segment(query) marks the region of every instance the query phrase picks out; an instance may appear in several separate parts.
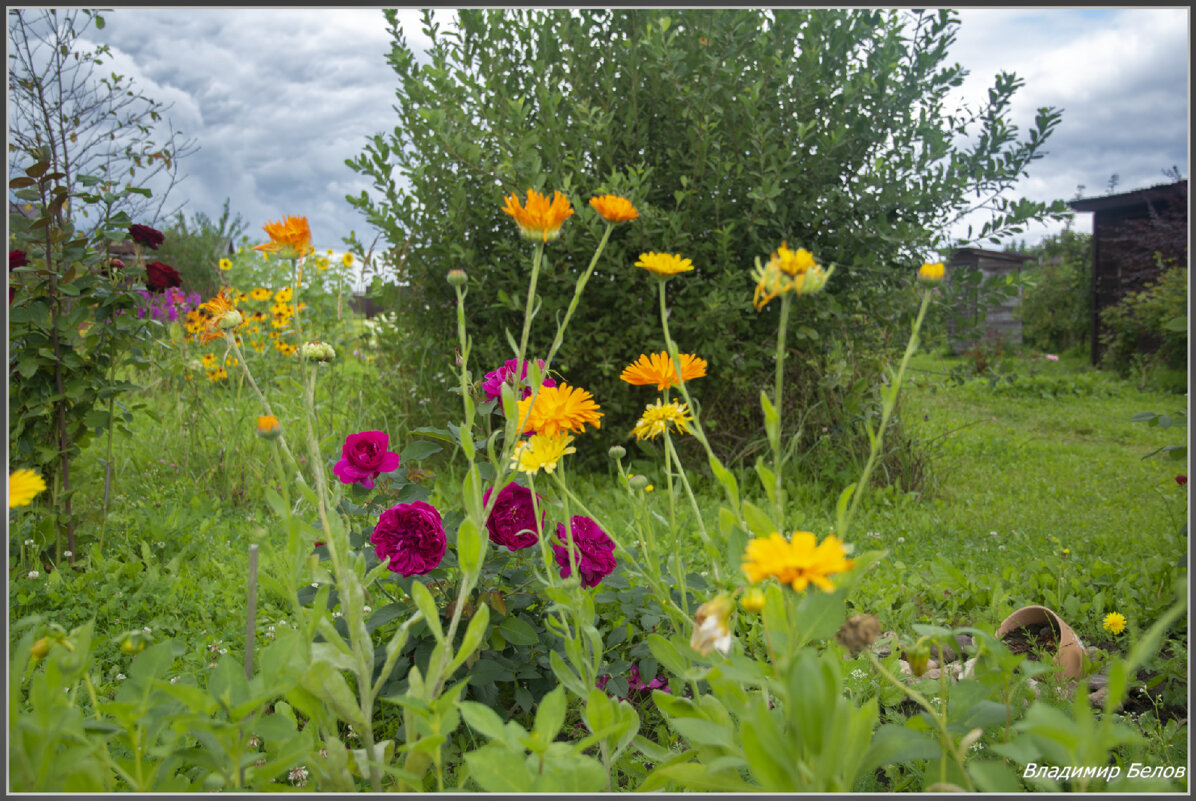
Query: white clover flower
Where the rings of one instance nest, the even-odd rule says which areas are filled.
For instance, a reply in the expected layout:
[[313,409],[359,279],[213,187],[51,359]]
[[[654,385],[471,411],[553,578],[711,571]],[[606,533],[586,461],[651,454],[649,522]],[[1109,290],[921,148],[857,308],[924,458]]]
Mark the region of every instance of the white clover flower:
[[35,571],[30,571],[27,575],[27,579],[38,579],[39,575],[38,571],[34,570]]
[[899,536],[896,540],[897,544],[902,544],[905,542],[905,538],[901,536]]
[[372,608],[367,605],[363,607],[363,613],[365,614],[369,614],[372,612]]
[[115,677],[116,682],[117,681],[122,681],[126,679],[127,677],[122,673],[118,673]]
[[34,546],[35,543],[33,539],[27,539],[23,542],[25,546],[30,547]]
[[175,676],[170,679],[170,683],[172,684],[177,683],[177,682],[180,678],[179,676]]
[[62,554],[63,558],[65,559],[69,559],[73,556],[73,552],[70,550],[64,550]]

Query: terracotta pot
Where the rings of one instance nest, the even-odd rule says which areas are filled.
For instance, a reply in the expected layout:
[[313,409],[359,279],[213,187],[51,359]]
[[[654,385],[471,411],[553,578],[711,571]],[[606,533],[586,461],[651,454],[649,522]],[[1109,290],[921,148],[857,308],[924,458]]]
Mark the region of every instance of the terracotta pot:
[[1026,606],[1009,615],[1000,626],[995,635],[998,640],[1008,633],[1029,625],[1049,623],[1058,631],[1058,649],[1054,658],[1055,664],[1061,668],[1065,676],[1070,679],[1078,679],[1082,673],[1083,656],[1087,651],[1071,627],[1050,609],[1042,606]]

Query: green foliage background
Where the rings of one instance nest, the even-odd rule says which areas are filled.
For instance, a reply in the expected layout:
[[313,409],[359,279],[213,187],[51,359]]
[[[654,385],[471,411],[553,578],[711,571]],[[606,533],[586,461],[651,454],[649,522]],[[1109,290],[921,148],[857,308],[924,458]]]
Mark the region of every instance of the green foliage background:
[[[505,194],[563,190],[578,211],[547,251],[532,342],[545,347],[605,224],[585,204],[592,194],[611,192],[631,198],[642,218],[614,233],[554,367],[595,394],[616,431],[629,428],[646,397],[617,380],[621,369],[642,352],[662,349],[654,290],[633,261],[645,250],[680,252],[698,268],[669,284],[670,326],[683,352],[696,352],[710,362],[709,378],[697,393],[735,455],[749,449],[761,376],[772,369],[767,356],[776,331],[778,303],[758,314],[751,309],[751,266],[784,242],[811,250],[820,262],[839,265],[828,294],[800,307],[794,320],[791,409],[827,393],[847,393],[859,377],[875,377],[891,328],[901,329],[915,304],[902,291],[916,266],[945,244],[947,226],[978,206],[993,213],[977,238],[1019,231],[1027,219],[1061,214],[1065,207],[996,198],[1038,157],[1061,112],[1043,108],[1025,141],[1007,121],[1008,101],[1022,82],[1011,74],[1000,74],[983,108],[949,113],[943,103],[965,72],[944,62],[958,23],[950,11],[920,14],[865,10],[590,10],[460,10],[458,29],[441,31],[426,13],[423,32],[433,41],[426,64],[406,43],[395,14],[387,11],[393,39],[390,61],[398,79],[395,129],[375,136],[350,166],[373,181],[375,192],[348,198],[387,239],[399,284],[378,291],[426,334],[428,347],[442,351],[453,338],[452,294],[443,275],[460,266],[471,275],[467,312],[479,371],[491,370],[510,356],[503,329],[517,332],[532,250],[501,209]],[[870,362],[832,387],[820,386],[830,354],[854,349],[850,362]]]
[[1063,352],[1087,347],[1091,333],[1092,298],[1091,285],[1092,236],[1067,230],[1044,241],[1030,251],[1038,259],[1038,266],[1027,271],[1026,277],[1033,285],[1023,293],[1021,311],[1025,343],[1048,351]]

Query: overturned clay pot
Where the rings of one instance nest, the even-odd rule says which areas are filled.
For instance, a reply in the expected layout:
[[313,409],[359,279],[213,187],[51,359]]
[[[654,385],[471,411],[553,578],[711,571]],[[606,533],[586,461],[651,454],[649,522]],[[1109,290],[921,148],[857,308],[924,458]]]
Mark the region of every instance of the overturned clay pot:
[[1077,679],[1081,676],[1085,648],[1072,628],[1050,609],[1042,606],[1026,606],[1009,615],[1000,626],[995,635],[997,639],[1002,639],[1005,635],[1027,626],[1049,624],[1057,635],[1058,644],[1054,662],[1062,671],[1064,676],[1070,679]]

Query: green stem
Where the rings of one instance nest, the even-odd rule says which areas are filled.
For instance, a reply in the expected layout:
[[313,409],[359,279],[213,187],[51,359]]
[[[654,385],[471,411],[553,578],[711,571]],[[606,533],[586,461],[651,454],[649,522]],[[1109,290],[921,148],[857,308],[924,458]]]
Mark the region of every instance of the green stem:
[[558,328],[557,332],[546,359],[546,364],[550,366],[563,340],[565,330],[571,318],[579,304],[582,293],[610,237],[613,225],[607,224],[603,235],[587,269],[577,281],[573,297],[564,319]]
[[874,436],[869,429],[871,447],[868,460],[852,494],[850,508],[845,512],[840,508],[836,527],[839,539],[845,539],[850,523],[856,512],[880,453],[884,435],[892,413],[895,408],[898,395],[908,363],[917,349],[919,341],[918,334],[922,325],[932,297],[932,290],[924,290],[922,303],[897,372],[892,379],[892,384],[887,393],[882,387],[882,416],[880,425]]
[[778,332],[775,362],[774,392],[773,403],[778,419],[775,432],[769,437],[773,452],[773,469],[775,473],[774,496],[774,522],[780,526],[784,525],[783,461],[781,449],[783,412],[784,361],[786,353],[787,326],[793,297],[788,293],[783,293]]
[[[525,359],[526,349],[529,335],[535,297],[535,290],[545,245],[544,242],[539,242],[536,248],[529,285],[522,331],[517,357],[517,370]],[[461,327],[461,336],[464,337],[464,329]],[[463,305],[459,303],[459,308]]]
[[672,462],[677,468],[677,474],[685,490],[693,510],[698,529],[712,566],[716,583],[721,583],[721,571],[719,559],[713,543],[705,526],[704,521],[686,472],[682,466],[679,456],[667,430],[664,435],[666,447],[666,453],[671,455]]

